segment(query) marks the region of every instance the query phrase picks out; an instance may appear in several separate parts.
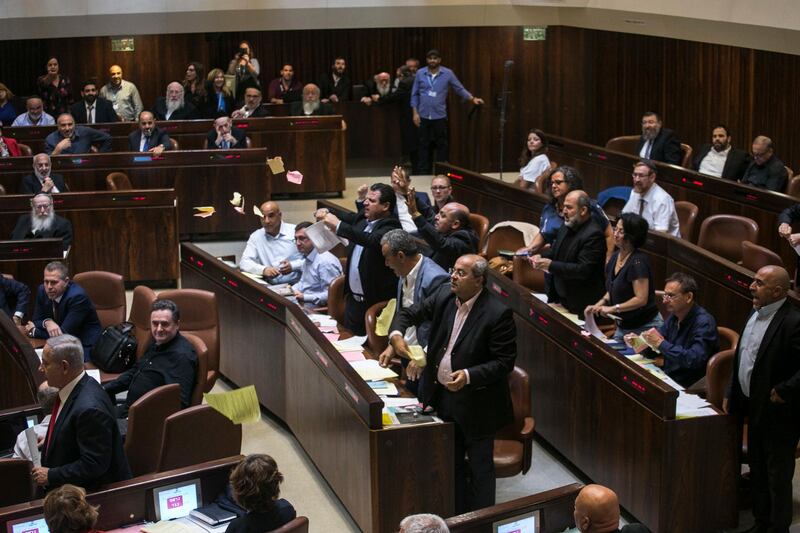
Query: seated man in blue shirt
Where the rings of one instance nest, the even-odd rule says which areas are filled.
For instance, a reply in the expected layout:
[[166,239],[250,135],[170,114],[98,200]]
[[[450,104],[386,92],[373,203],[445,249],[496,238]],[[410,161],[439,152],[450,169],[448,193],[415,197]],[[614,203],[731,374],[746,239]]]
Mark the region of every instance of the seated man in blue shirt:
[[240,270],[258,276],[262,276],[269,284],[274,285],[287,283],[293,284],[300,280],[303,260],[294,242],[295,225],[282,222],[282,214],[277,203],[273,201],[267,201],[260,206],[262,227],[251,234],[241,258],[239,266]]
[[304,257],[301,280],[293,286],[294,295],[299,302],[307,307],[321,307],[327,304],[329,286],[335,278],[341,276],[343,272],[340,260],[330,252],[318,253],[313,243],[306,233],[306,229],[313,224],[305,221],[296,225],[294,236],[297,249]]
[[112,139],[109,134],[92,128],[75,124],[75,119],[69,113],[63,113],[57,119],[57,130],[49,134],[45,140],[45,152],[50,155],[69,154],[82,154],[89,153],[95,144],[99,152],[110,152],[112,147]]
[[656,365],[661,367],[671,378],[684,387],[689,387],[704,376],[708,359],[719,350],[717,327],[715,320],[705,309],[695,303],[698,287],[694,278],[678,271],[667,278],[663,296],[670,313],[662,326],[641,333],[649,345],[661,352],[656,359]]

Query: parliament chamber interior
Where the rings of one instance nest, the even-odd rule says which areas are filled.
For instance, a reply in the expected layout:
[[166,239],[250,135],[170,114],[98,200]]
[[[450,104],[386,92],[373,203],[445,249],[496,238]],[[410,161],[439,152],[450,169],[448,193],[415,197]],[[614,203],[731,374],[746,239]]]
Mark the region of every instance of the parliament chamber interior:
[[[0,231],[0,289],[0,527],[11,533],[74,531],[301,531],[554,533],[568,531],[682,533],[800,531],[800,298],[795,290],[800,252],[800,132],[791,119],[800,113],[800,19],[792,1],[735,0],[724,6],[628,1],[522,2],[321,3],[221,2],[201,8],[185,0],[145,7],[105,2],[76,6],[40,1],[0,5]],[[53,515],[54,493],[75,484],[93,519],[84,529],[68,529]],[[275,471],[267,508],[240,493],[248,461],[267,457]],[[75,413],[90,389],[110,416],[100,437]],[[598,485],[613,496],[611,520],[600,524],[600,504],[582,514],[585,493]],[[75,336],[87,361],[76,369],[65,357],[64,334]],[[406,517],[422,513],[441,516],[443,529],[414,529]],[[275,516],[293,507],[284,520],[245,525],[248,518]],[[196,517],[212,509],[230,516],[218,522]],[[74,293],[87,308],[67,319]],[[191,362],[189,377],[172,374]],[[191,356],[172,351],[177,339]]]

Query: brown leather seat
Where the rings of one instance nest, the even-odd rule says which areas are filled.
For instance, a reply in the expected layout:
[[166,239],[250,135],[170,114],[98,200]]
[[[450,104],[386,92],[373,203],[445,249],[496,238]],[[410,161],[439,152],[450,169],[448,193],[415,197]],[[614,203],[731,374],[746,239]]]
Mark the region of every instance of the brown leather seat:
[[692,158],[693,150],[691,146],[682,142],[680,145],[681,146],[682,158],[680,166],[688,169],[692,169]]
[[204,341],[198,336],[192,333],[182,332],[182,335],[193,345],[197,359],[197,363],[195,381],[189,406],[201,405],[203,398],[203,393],[207,391],[210,387],[207,386],[208,372],[208,348]]
[[545,280],[544,271],[536,270],[531,266],[528,257],[516,256],[513,259],[513,268],[512,277],[513,281],[535,292],[545,293]]
[[73,280],[85,290],[96,309],[98,317],[103,328],[125,322],[126,309],[127,305],[123,277],[116,273],[101,271],[88,271],[73,275]]
[[725,214],[709,216],[701,224],[699,237],[697,242],[698,246],[729,260],[736,263],[742,260],[742,241],[747,240],[754,242],[758,241],[759,226],[755,221],[747,217]]
[[633,135],[631,136],[621,136],[613,138],[607,141],[605,147],[607,149],[629,154],[636,155],[636,146],[641,136],[639,135]]
[[219,375],[220,359],[219,322],[217,299],[215,294],[209,291],[194,289],[173,289],[163,291],[158,295],[158,299],[168,299],[174,301],[180,310],[181,318],[180,328],[182,333],[193,333],[202,339],[208,348],[207,367],[207,379],[205,392],[210,391]]
[[796,198],[800,198],[800,176],[795,176],[787,180],[787,185],[786,194],[792,196]]
[[543,173],[541,177],[536,181],[534,189],[536,193],[542,194],[546,194],[545,189],[549,187],[550,183],[550,177],[554,170],[560,166],[556,162],[551,160],[550,162],[549,169]]
[[718,325],[717,330],[720,350],[736,349],[739,341],[739,333],[729,328]]
[[288,523],[281,527],[277,529],[266,533],[307,533],[309,528],[309,521],[307,517],[303,516],[299,516],[294,519]]
[[518,230],[508,226],[504,226],[496,229],[490,233],[487,240],[485,257],[489,259],[498,256],[498,250],[502,249],[505,250],[515,251],[525,245],[523,234]]
[[32,473],[32,462],[22,459],[10,459],[0,459],[0,491],[0,507],[8,506],[33,500],[36,496],[36,486],[33,480]]
[[174,151],[180,150],[180,146],[178,141],[173,138],[168,139],[170,140],[171,150]]
[[746,240],[741,242],[742,258],[742,266],[747,269],[753,272],[757,272],[761,268],[768,265],[772,265],[785,266],[780,256],[768,248],[761,246]]
[[727,349],[719,352],[711,357],[707,363],[706,372],[706,400],[719,409],[722,409],[722,403],[732,376],[735,353],[735,349]]
[[482,251],[485,245],[489,229],[489,221],[485,216],[475,213],[471,213],[469,216],[469,222],[471,227],[476,233],[478,237],[478,252]]
[[334,279],[329,286],[328,295],[328,314],[337,321],[340,326],[344,323],[345,310],[344,289],[344,283],[345,277],[343,275]]
[[223,415],[208,405],[197,405],[177,412],[166,418],[164,432],[160,450],[158,472],[162,472],[237,455],[241,453],[242,429],[240,424],[235,424]]
[[32,150],[29,145],[21,143],[17,143],[20,153],[21,156],[25,156],[29,157],[33,155]]
[[[246,148],[251,148],[252,144],[251,140],[249,136],[245,136],[245,144]],[[208,146],[208,140],[204,138],[203,145],[203,149],[209,149]]]
[[150,319],[152,305],[156,298],[155,292],[147,286],[140,285],[134,288],[131,307],[129,315],[129,322],[133,323],[135,327],[134,329],[138,344],[137,349],[137,359],[142,357],[147,346],[151,340]]
[[174,383],[159,387],[148,392],[130,406],[128,416],[127,434],[125,438],[125,453],[134,477],[157,472],[159,456],[156,452],[161,446],[165,421],[167,417],[179,411],[181,407],[180,400],[180,385]]
[[694,242],[694,230],[699,210],[698,206],[688,201],[678,201],[674,203],[679,222],[680,231],[682,239],[686,240],[690,242]]
[[515,476],[519,473],[526,474],[530,468],[532,457],[532,442],[535,423],[531,413],[531,396],[529,376],[523,369],[515,366],[508,378],[514,413],[514,421],[497,432],[494,441],[494,464],[498,478]]
[[133,188],[130,180],[126,174],[122,172],[111,172],[106,177],[106,181],[108,190],[115,191],[132,190]]
[[[718,326],[717,329],[719,344],[719,350],[718,354],[712,355],[707,363],[706,374],[700,379],[688,388],[687,392],[698,395],[707,399],[709,394],[715,395],[715,399],[720,393],[718,387],[723,386],[721,393],[724,397],[725,388],[728,384],[722,384],[716,383],[711,386],[711,391],[709,391],[709,374],[715,372],[720,372],[713,367],[722,363],[716,361],[712,363],[712,359],[717,355],[729,351],[735,352],[739,339],[739,334],[735,331],[726,327]],[[720,396],[719,400],[721,409],[721,402],[722,398]],[[710,379],[719,379],[713,377]]]
[[375,334],[375,327],[377,322],[377,318],[386,306],[388,302],[382,301],[371,306],[367,311],[365,315],[365,326],[367,334],[367,345],[371,353],[376,357],[382,353],[388,346],[388,336],[383,336]]

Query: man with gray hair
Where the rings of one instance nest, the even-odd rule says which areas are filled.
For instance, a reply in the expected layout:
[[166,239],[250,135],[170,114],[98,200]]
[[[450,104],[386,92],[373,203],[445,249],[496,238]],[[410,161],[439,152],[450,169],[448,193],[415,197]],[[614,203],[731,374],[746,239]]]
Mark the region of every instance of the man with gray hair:
[[73,231],[70,221],[55,214],[52,197],[45,193],[40,193],[31,198],[31,214],[20,215],[12,233],[11,240],[43,239],[62,238],[65,251],[71,246],[73,238]]
[[226,116],[222,116],[215,119],[213,125],[213,129],[208,132],[206,139],[206,149],[242,149],[247,148],[246,141],[246,136],[243,130],[239,128],[234,128],[232,119]]
[[418,514],[405,517],[400,524],[399,533],[449,533],[450,530],[443,519],[437,515],[431,514]]
[[167,85],[166,95],[158,98],[152,109],[153,114],[157,120],[192,120],[200,118],[198,111],[193,104],[185,101],[184,96],[184,89],[182,85],[176,81],[174,81]]
[[292,102],[290,106],[290,115],[295,116],[328,115],[334,115],[332,104],[326,102],[324,103],[320,101],[321,96],[320,89],[314,83],[309,83],[303,88],[301,101]]
[[90,489],[96,488],[101,485],[129,479],[131,474],[123,449],[122,439],[119,432],[110,399],[99,384],[84,371],[84,355],[80,340],[70,335],[58,335],[48,339],[43,352],[40,368],[49,386],[59,389],[51,414],[51,421],[41,449],[41,466],[32,468],[33,479],[38,486],[50,489],[69,483]]
[[39,153],[34,156],[33,161],[33,167],[34,173],[24,176],[20,184],[18,193],[34,195],[40,192],[50,194],[70,191],[61,175],[51,173],[52,167],[50,156],[45,153]]
[[772,140],[765,136],[757,136],[752,143],[752,161],[745,171],[741,183],[763,188],[778,192],[784,192],[788,178],[788,174],[783,162],[778,157],[774,155],[774,146]]
[[485,288],[488,264],[485,258],[470,254],[459,257],[451,271],[450,284],[443,284],[428,298],[400,311],[393,320],[389,336],[394,353],[407,358],[411,357],[404,335],[408,328],[428,322],[432,324],[429,336],[427,361],[423,360],[416,364],[423,367],[424,375],[418,396],[423,404],[435,408],[442,420],[454,422],[455,430],[454,444],[455,510],[456,514],[494,505],[496,484],[493,457],[494,434],[513,420],[513,409],[508,383],[508,375],[513,369],[516,356],[516,329],[512,311],[499,299],[492,296]]

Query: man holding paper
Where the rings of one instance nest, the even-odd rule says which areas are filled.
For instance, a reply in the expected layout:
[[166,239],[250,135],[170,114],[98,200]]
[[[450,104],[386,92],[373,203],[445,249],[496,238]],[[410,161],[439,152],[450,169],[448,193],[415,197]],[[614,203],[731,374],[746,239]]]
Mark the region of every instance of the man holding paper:
[[297,249],[304,258],[301,280],[293,286],[294,295],[299,303],[314,307],[318,307],[327,305],[328,289],[333,280],[342,274],[341,261],[328,251],[320,253],[316,249],[313,242],[306,233],[306,228],[310,227],[312,223],[304,221],[295,227],[295,240]]
[[493,445],[495,433],[513,420],[513,407],[508,384],[508,375],[513,369],[516,356],[516,330],[512,311],[485,289],[488,262],[482,257],[470,254],[458,258],[452,271],[449,285],[441,285],[432,296],[400,311],[392,322],[390,341],[397,354],[410,358],[409,347],[403,337],[408,328],[428,322],[432,323],[428,346],[428,363],[422,370],[424,378],[419,397],[424,405],[434,407],[443,420],[455,422],[455,514],[494,505],[495,500],[495,474],[493,460]]
[[269,284],[274,285],[287,283],[292,284],[300,280],[303,261],[294,241],[295,225],[282,222],[282,213],[277,203],[272,201],[266,201],[260,207],[262,228],[253,232],[250,236],[239,264],[240,270],[258,276],[263,276]]

